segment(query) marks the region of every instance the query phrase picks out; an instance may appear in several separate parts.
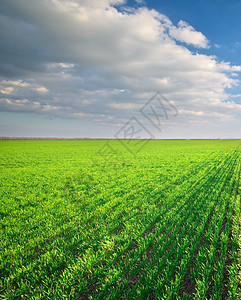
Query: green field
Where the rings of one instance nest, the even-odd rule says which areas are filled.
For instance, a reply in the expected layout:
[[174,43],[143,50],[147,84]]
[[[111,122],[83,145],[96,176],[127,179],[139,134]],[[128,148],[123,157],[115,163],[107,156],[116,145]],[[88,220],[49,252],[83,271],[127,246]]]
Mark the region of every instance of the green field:
[[240,199],[241,141],[143,141],[74,141],[0,141],[0,166],[1,170],[0,209],[0,298],[6,299],[241,299],[240,274]]

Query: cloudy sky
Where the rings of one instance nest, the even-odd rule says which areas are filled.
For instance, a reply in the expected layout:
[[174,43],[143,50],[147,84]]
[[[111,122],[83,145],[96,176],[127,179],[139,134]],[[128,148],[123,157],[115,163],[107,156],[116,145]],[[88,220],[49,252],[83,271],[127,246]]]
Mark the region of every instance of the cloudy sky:
[[160,1],[122,0],[0,0],[0,136],[71,137],[122,137],[133,136],[133,128],[140,127],[137,131],[140,138],[148,137],[159,138],[241,138],[241,90],[240,86],[241,74],[241,0],[204,0],[190,1],[166,0]]

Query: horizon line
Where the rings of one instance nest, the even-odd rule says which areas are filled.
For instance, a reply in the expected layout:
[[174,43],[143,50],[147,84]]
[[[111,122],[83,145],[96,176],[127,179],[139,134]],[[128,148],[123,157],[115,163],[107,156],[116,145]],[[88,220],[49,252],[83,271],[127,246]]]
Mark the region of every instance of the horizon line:
[[140,139],[136,138],[131,139],[123,138],[98,138],[86,137],[82,138],[78,137],[69,138],[59,137],[18,137],[12,136],[14,137],[4,136],[0,136],[0,140],[118,140],[126,140],[128,141],[135,140],[139,141],[144,140],[154,140],[152,141],[159,140],[241,140],[241,138],[146,138]]

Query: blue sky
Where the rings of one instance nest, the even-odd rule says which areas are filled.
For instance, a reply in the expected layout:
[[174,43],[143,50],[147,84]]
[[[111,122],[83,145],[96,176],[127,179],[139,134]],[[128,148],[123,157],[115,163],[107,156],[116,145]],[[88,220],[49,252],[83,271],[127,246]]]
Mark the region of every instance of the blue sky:
[[[202,32],[211,42],[211,51],[208,53],[217,55],[222,60],[224,59],[235,64],[241,64],[241,58],[240,53],[241,47],[240,40],[241,24],[240,20],[241,6],[241,1],[237,0],[225,1],[227,0],[216,0],[212,1],[202,0],[190,1],[192,0],[176,1],[170,1],[167,0],[163,1],[146,1],[148,7],[157,9],[168,16],[174,24],[178,23],[180,19],[184,20],[194,27],[197,30]],[[215,45],[220,47],[218,49]]]
[[[133,120],[137,120],[141,131],[140,138],[145,138],[150,133],[153,138],[241,138],[241,90],[240,85],[241,75],[241,20],[241,1],[234,0],[228,1],[219,0],[209,1],[178,1],[70,0],[2,0],[0,4],[0,33],[2,42],[0,46],[0,136],[73,137],[102,137],[113,138]],[[164,97],[158,97],[149,102],[158,90]],[[178,110],[178,115],[173,114],[173,106]],[[143,114],[143,106],[148,110],[147,115]],[[163,109],[169,114],[164,114]]]

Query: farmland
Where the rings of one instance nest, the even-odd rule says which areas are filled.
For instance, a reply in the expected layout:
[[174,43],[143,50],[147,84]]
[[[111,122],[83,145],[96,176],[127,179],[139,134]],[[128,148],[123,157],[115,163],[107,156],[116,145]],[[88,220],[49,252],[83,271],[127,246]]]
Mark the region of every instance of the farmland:
[[169,299],[241,299],[240,274],[240,199],[241,141],[222,140],[212,141],[123,141],[61,141],[0,141],[0,166],[1,170],[0,207],[0,298],[6,299]]

